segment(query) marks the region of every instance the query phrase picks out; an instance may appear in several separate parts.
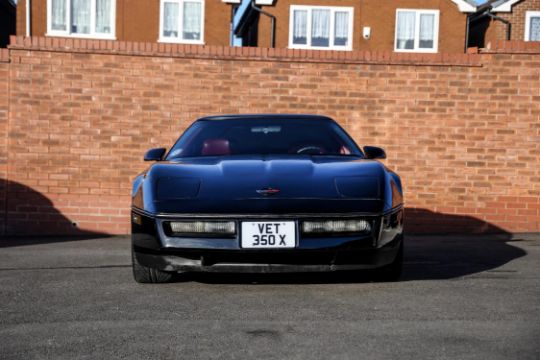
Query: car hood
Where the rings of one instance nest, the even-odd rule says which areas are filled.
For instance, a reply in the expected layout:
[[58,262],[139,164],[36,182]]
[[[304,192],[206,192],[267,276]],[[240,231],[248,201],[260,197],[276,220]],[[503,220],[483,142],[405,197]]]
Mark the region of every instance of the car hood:
[[[145,206],[159,213],[291,213],[371,211],[382,211],[382,200],[384,192],[384,167],[380,162],[352,157],[311,156],[301,155],[297,156],[241,156],[193,158],[176,161],[160,162],[153,165],[146,174],[144,192]],[[271,195],[263,192],[270,189]]]

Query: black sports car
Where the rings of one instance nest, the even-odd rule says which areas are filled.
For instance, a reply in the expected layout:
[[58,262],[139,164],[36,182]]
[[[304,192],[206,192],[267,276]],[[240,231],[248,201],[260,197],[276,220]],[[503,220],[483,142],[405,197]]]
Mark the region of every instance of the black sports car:
[[377,161],[387,156],[381,148],[366,146],[361,150],[344,130],[331,118],[311,115],[232,115],[201,118],[188,128],[167,154],[165,148],[151,149],[146,153],[145,160],[156,162],[134,180],[132,195],[132,252],[134,277],[137,282],[167,282],[177,272],[301,272],[370,269],[378,269],[376,273],[384,280],[398,279],[401,272],[403,253],[403,198],[400,177]]

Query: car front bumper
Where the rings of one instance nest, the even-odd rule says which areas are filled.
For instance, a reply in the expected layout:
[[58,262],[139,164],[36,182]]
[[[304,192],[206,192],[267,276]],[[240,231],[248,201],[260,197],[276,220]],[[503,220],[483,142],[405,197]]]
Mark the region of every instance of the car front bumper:
[[[403,239],[403,209],[400,208],[386,214],[368,216],[373,225],[371,233],[353,236],[307,237],[300,235],[295,249],[241,249],[239,237],[222,239],[218,238],[180,238],[167,235],[163,230],[163,221],[174,219],[187,219],[182,215],[155,216],[136,211],[132,215],[132,241],[134,254],[141,265],[165,271],[176,272],[228,272],[239,273],[243,272],[256,273],[317,272],[379,268],[392,263],[397,255]],[[269,219],[292,219],[298,222],[305,219],[310,219],[314,215],[272,215],[264,218]],[[252,216],[227,217],[239,222],[245,219],[253,219]],[[327,217],[356,217],[349,214],[332,214]],[[205,219],[223,219],[223,216],[209,216]]]

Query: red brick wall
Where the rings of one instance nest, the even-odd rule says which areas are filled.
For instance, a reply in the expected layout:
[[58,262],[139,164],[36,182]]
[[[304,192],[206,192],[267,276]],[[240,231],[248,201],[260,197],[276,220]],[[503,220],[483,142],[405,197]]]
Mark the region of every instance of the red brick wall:
[[[148,147],[170,146],[183,129],[198,116],[227,113],[313,113],[329,115],[339,121],[361,145],[370,144],[386,147],[389,157],[386,163],[403,177],[410,231],[487,231],[497,229],[509,231],[540,231],[540,45],[532,43],[494,43],[489,53],[479,54],[401,54],[378,52],[325,52],[278,49],[212,47],[35,38],[18,40],[9,50],[9,94],[0,96],[0,103],[9,105],[7,234],[65,233],[83,230],[125,234],[129,229],[130,182],[146,166],[141,157]],[[0,87],[5,85],[5,77],[0,77]],[[8,65],[0,62],[0,72]],[[0,104],[0,126],[3,112]]]

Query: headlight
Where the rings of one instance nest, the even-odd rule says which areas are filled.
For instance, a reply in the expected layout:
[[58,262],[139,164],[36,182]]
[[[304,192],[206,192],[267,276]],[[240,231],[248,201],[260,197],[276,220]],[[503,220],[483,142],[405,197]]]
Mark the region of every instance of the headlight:
[[171,230],[174,235],[234,235],[236,232],[236,225],[234,221],[195,221],[191,222],[185,221],[180,221],[176,222],[170,222],[170,226]]
[[367,232],[371,231],[371,226],[369,222],[365,220],[355,219],[357,220],[336,220],[314,221],[304,221],[302,224],[302,231],[305,233],[311,233],[315,234],[326,233],[358,233]]

